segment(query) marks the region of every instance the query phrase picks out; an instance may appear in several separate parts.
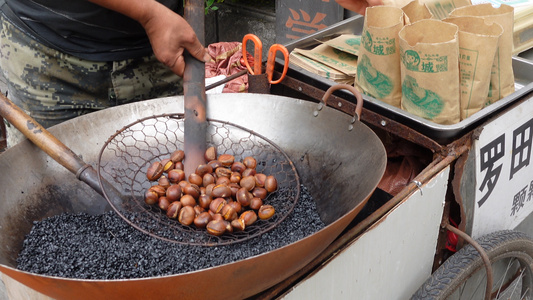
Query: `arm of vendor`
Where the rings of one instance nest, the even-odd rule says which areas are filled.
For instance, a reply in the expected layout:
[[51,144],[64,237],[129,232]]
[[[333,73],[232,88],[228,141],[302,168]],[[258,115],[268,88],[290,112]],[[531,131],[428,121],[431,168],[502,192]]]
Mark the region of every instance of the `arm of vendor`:
[[346,9],[353,11],[362,15],[364,15],[367,7],[382,5],[383,4],[382,0],[335,0],[337,3]]
[[166,65],[175,73],[180,76],[184,74],[185,63],[183,54],[186,49],[192,56],[201,61],[208,61],[210,57],[203,45],[200,43],[194,31],[184,18],[177,14],[160,3],[153,0],[89,0],[89,1],[127,16],[139,22],[145,30],[149,38],[152,48],[157,59]]

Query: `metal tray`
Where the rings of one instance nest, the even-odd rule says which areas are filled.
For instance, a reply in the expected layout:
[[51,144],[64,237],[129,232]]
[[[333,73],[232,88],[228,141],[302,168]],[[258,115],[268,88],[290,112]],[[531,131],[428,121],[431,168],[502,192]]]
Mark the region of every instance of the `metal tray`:
[[[519,99],[525,96],[533,90],[533,62],[519,57],[513,57],[513,69],[515,77],[515,93],[508,96],[485,108],[466,119],[456,124],[450,125],[441,125],[417,116],[383,102],[367,95],[363,95],[365,108],[406,125],[441,144],[446,144],[456,139],[480,125],[493,115],[501,111]],[[290,52],[296,48],[310,49],[319,44],[318,40],[327,40],[342,34],[361,34],[363,28],[364,16],[358,15],[333,25],[306,37],[289,43],[285,45]],[[307,82],[311,81],[313,85],[326,89],[335,84],[335,82],[312,73],[291,64],[288,75]],[[342,95],[340,96],[348,100],[353,99],[353,95],[345,91],[341,91]]]

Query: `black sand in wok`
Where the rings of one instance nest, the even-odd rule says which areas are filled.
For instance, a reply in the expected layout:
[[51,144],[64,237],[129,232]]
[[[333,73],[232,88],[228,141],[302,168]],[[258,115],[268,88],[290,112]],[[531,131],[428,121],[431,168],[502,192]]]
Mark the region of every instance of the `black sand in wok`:
[[102,215],[92,216],[85,214],[63,214],[35,223],[24,242],[23,248],[17,259],[18,269],[36,274],[83,279],[117,279],[140,278],[185,273],[229,263],[276,249],[299,240],[316,232],[325,226],[317,214],[315,205],[306,189],[302,186],[299,200],[292,213],[274,229],[250,240],[232,245],[211,247],[185,245],[166,242],[149,236],[134,229],[113,212],[109,212]]

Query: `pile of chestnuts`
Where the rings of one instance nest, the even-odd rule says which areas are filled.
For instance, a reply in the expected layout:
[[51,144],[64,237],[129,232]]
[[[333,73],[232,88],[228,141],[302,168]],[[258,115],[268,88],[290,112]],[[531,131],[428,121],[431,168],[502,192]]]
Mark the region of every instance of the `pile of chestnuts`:
[[204,157],[207,163],[199,165],[187,178],[183,168],[183,162],[185,155],[184,150],[176,150],[168,158],[152,163],[147,170],[147,179],[152,182],[158,182],[145,192],[145,203],[149,205],[158,205],[160,209],[164,211],[169,218],[176,219],[185,226],[195,226],[201,229],[206,229],[208,233],[216,236],[245,230],[246,227],[251,225],[259,219],[266,220],[272,217],[276,209],[271,205],[263,203],[269,193],[276,191],[278,184],[276,178],[272,175],[267,175],[256,171],[257,162],[254,157],[248,156],[237,162],[232,154],[217,155],[216,148],[210,146],[205,152]]

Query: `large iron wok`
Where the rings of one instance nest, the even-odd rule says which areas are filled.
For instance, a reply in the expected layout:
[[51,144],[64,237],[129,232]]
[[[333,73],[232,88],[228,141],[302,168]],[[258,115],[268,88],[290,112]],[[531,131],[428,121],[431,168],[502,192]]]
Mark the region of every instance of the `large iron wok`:
[[[385,170],[386,154],[383,145],[373,131],[359,121],[353,123],[351,116],[327,106],[318,111],[316,103],[280,96],[244,94],[209,95],[207,102],[207,117],[232,122],[267,137],[286,152],[295,165],[302,183],[307,187],[317,204],[318,212],[327,226],[318,232],[299,241],[266,253],[232,263],[189,273],[149,278],[118,280],[86,280],[44,276],[16,270],[16,260],[26,234],[30,231],[33,221],[68,212],[98,214],[111,209],[105,199],[49,157],[29,141],[24,141],[0,155],[0,267],[0,271],[23,284],[55,299],[201,299],[209,298],[234,299],[250,297],[285,279],[306,265],[330,244],[354,218],[374,191]],[[99,151],[104,141],[118,129],[142,117],[169,112],[181,113],[183,109],[183,97],[171,97],[140,102],[109,109],[80,117],[50,128],[50,132],[91,165],[95,165]]]

